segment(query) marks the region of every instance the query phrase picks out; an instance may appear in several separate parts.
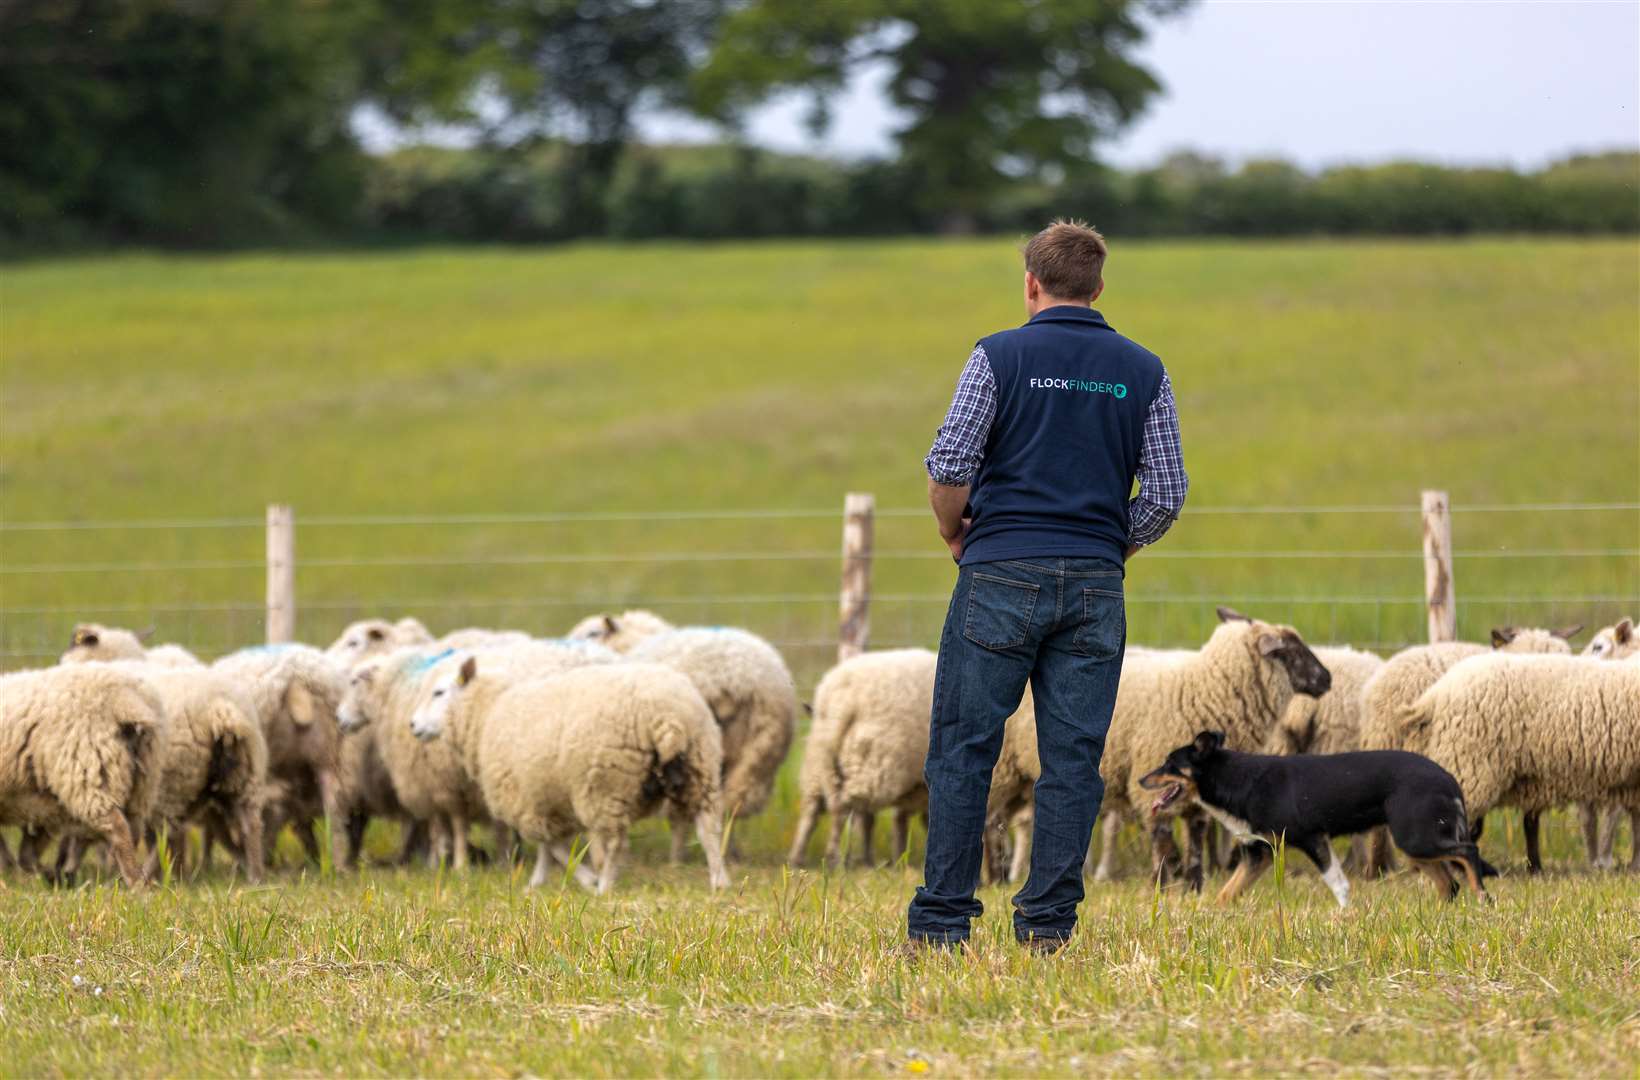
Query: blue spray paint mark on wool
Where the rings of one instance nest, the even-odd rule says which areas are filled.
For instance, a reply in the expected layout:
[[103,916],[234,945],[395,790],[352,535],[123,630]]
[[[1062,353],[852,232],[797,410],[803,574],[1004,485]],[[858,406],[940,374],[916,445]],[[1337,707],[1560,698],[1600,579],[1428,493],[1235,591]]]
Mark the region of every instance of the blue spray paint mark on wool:
[[448,648],[436,654],[419,656],[410,661],[405,668],[406,674],[420,676],[443,660],[453,656],[457,650]]

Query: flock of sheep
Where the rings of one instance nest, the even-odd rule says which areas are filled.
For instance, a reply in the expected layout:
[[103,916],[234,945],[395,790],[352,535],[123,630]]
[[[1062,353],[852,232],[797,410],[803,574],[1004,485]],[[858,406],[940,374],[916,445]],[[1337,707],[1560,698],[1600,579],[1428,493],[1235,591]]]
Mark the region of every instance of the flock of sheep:
[[[335,867],[355,865],[371,818],[400,822],[403,861],[424,858],[463,870],[479,857],[469,842],[472,825],[493,827],[492,858],[535,845],[534,887],[562,874],[601,894],[614,885],[634,822],[653,815],[670,821],[674,861],[683,859],[692,826],[715,889],[729,884],[724,864],[732,824],[764,809],[792,741],[801,707],[786,663],[770,644],[741,629],[675,627],[647,611],[588,617],[560,640],[475,628],[437,638],[415,619],[355,622],[326,650],[297,644],[248,648],[206,665],[178,646],[148,647],[131,631],[82,623],[58,666],[0,676],[0,824],[21,828],[16,854],[0,840],[0,866],[71,881],[88,849],[100,845],[128,885],[185,869],[188,829],[201,829],[205,863],[220,845],[259,881],[274,837],[288,824],[316,861],[325,818]],[[1124,820],[1145,824],[1155,874],[1199,883],[1216,856],[1205,816],[1184,807],[1186,851],[1180,856],[1170,820],[1150,820],[1137,779],[1202,729],[1224,730],[1230,749],[1302,754],[1398,747],[1427,754],[1457,777],[1474,820],[1500,805],[1524,811],[1531,868],[1538,868],[1537,815],[1558,805],[1580,805],[1592,860],[1608,868],[1622,811],[1640,834],[1640,642],[1631,619],[1597,632],[1581,656],[1571,656],[1570,631],[1497,629],[1490,647],[1459,643],[1413,647],[1386,660],[1347,648],[1309,649],[1296,630],[1220,609],[1221,624],[1200,650],[1129,649],[1101,770],[1107,786],[1096,880],[1111,878]],[[892,810],[894,858],[905,852],[911,817],[927,809],[923,778],[936,656],[919,648],[870,653],[840,663],[819,682],[801,771],[799,817],[789,861],[800,865],[821,815],[831,815],[826,859],[845,860],[844,839],[869,863],[875,816]],[[1033,787],[1040,773],[1029,693],[1007,726],[991,793],[986,865],[993,878],[1019,879],[1028,863]],[[1387,846],[1378,837],[1351,852],[1362,868],[1387,869]]]

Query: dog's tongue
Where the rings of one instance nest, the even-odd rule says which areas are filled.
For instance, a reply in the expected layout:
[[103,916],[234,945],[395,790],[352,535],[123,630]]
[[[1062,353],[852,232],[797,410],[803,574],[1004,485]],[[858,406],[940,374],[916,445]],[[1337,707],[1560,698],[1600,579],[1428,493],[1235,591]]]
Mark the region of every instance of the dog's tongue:
[[1179,786],[1175,784],[1168,787],[1153,800],[1150,809],[1151,816],[1156,817],[1176,799],[1180,791]]

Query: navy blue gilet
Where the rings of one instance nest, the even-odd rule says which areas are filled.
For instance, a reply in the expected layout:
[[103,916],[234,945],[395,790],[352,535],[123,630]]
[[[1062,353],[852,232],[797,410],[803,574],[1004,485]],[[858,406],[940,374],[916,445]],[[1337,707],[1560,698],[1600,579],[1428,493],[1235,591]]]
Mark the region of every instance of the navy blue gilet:
[[1079,306],[1057,306],[1040,311],[1025,325],[980,339],[996,382],[997,406],[981,466],[973,480],[968,513],[973,518],[961,561],[963,565],[1019,558],[1052,557],[1104,558],[1121,565],[1128,542],[1128,504],[1141,453],[1144,426],[1163,377],[1163,365],[1155,355],[1115,332],[1097,311]]

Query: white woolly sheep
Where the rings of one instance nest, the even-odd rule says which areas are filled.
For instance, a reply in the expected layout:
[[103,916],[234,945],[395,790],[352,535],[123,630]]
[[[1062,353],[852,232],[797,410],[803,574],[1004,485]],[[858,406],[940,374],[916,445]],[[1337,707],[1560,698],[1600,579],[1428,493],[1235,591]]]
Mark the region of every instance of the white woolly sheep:
[[[1390,657],[1362,688],[1359,745],[1362,750],[1405,749],[1402,732],[1405,710],[1454,666],[1467,658],[1485,654],[1489,647],[1468,642],[1447,642],[1409,647]],[[1513,654],[1570,654],[1567,638],[1581,628],[1575,627],[1558,632],[1543,629],[1500,627],[1491,632],[1492,649]],[[1366,870],[1370,873],[1385,873],[1391,866],[1390,845],[1387,829],[1373,829],[1367,836]],[[1528,833],[1536,834],[1536,818],[1527,820]]]
[[264,842],[270,851],[284,822],[292,824],[309,857],[317,862],[319,855],[313,828],[315,804],[329,818],[333,865],[340,867],[346,862],[346,831],[342,826],[339,773],[341,736],[336,715],[347,687],[344,671],[315,648],[304,645],[270,645],[241,650],[215,662],[212,669],[239,685],[253,703],[267,747],[270,793],[265,806]]
[[913,648],[866,653],[842,662],[830,670],[816,687],[812,722],[804,750],[800,773],[799,820],[788,860],[792,866],[803,866],[806,848],[821,813],[833,815],[824,858],[837,865],[844,823],[852,819],[864,859],[870,863],[873,819],[880,810],[894,811],[891,857],[897,861],[905,852],[911,816],[926,812],[927,792],[923,772],[927,754],[936,656],[928,650]]
[[382,618],[362,620],[351,623],[325,651],[326,656],[346,670],[372,656],[383,654],[397,648],[430,644],[434,637],[420,621],[406,616],[394,623]]
[[[259,882],[263,866],[263,802],[269,756],[253,702],[236,686],[214,669],[164,666],[140,661],[125,661],[112,665],[144,679],[157,690],[167,721],[160,751],[158,794],[150,816],[151,826],[164,827],[172,834],[170,849],[179,860],[185,850],[183,827],[194,822],[222,830],[232,841],[231,847],[242,854],[244,871],[249,882]],[[157,866],[157,852],[151,853],[150,867]],[[71,876],[75,867],[71,863],[64,871]]]
[[[1611,869],[1615,867],[1614,851],[1617,831],[1623,816],[1620,807],[1586,803],[1579,806],[1580,823],[1591,860],[1596,868]],[[1621,660],[1640,655],[1640,634],[1636,634],[1634,619],[1625,618],[1596,632],[1582,654],[1587,657],[1611,660]],[[1640,814],[1629,814],[1632,848],[1640,852]]]
[[59,661],[66,664],[99,661],[126,660],[145,660],[151,663],[172,666],[202,666],[197,657],[183,647],[173,644],[165,644],[148,649],[143,642],[151,631],[138,633],[125,629],[108,627],[95,623],[81,623],[75,627],[68,650],[61,657]]
[[[105,842],[126,885],[140,886],[145,877],[136,855],[136,838],[141,835],[158,797],[161,746],[165,737],[165,712],[157,689],[139,676],[98,663],[0,675],[0,824],[20,824],[27,829],[97,837]],[[20,850],[19,859],[25,870],[35,869]]]
[[[1330,686],[1330,675],[1294,628],[1255,620],[1227,608],[1219,608],[1221,624],[1198,652],[1184,655],[1136,655],[1126,658],[1113,717],[1100,765],[1105,784],[1103,849],[1095,876],[1099,881],[1110,878],[1121,814],[1135,814],[1150,801],[1138,784],[1139,778],[1165,760],[1170,750],[1192,740],[1200,730],[1224,730],[1228,748],[1257,752],[1284,715],[1295,693],[1324,695]],[[1207,817],[1198,812],[1186,811],[1190,849],[1184,873],[1192,888],[1201,888]],[[1163,873],[1161,854],[1172,843],[1168,821],[1152,825],[1156,870]]]
[[[566,844],[576,831],[586,831],[600,895],[612,888],[633,822],[659,810],[693,817],[707,860],[711,888],[729,884],[722,862],[721,736],[710,711],[688,678],[659,664],[633,663],[586,665],[549,678],[528,680],[500,690],[489,705],[463,711],[466,720],[449,728],[461,758],[475,763],[484,798],[494,815],[540,846],[532,886],[544,884],[552,858],[563,856]],[[419,738],[435,739],[443,733],[453,702],[447,693],[417,711],[412,725]],[[454,686],[484,697],[482,659],[464,658]]]
[[432,643],[433,650],[451,650],[493,648],[527,644],[533,639],[523,631],[502,630],[468,627],[445,634]]
[[[1516,655],[1495,653],[1464,659],[1404,713],[1406,743],[1446,768],[1460,782],[1471,819],[1477,821],[1495,806],[1512,805],[1534,814],[1571,801],[1612,802],[1632,812],[1640,811],[1640,663],[1612,663],[1590,658],[1559,655]],[[1629,867],[1640,871],[1639,847]]]
[[595,641],[618,653],[626,654],[647,638],[676,629],[671,623],[649,611],[641,610],[630,610],[618,615],[600,614],[587,617],[575,625],[567,636],[572,639]]
[[[662,664],[688,677],[706,702],[718,724],[722,738],[722,796],[725,813],[740,821],[763,810],[793,740],[799,704],[790,672],[780,654],[764,640],[743,630],[727,628],[685,628],[649,636],[625,654],[630,661]],[[674,830],[673,857],[679,859],[684,831]]]

